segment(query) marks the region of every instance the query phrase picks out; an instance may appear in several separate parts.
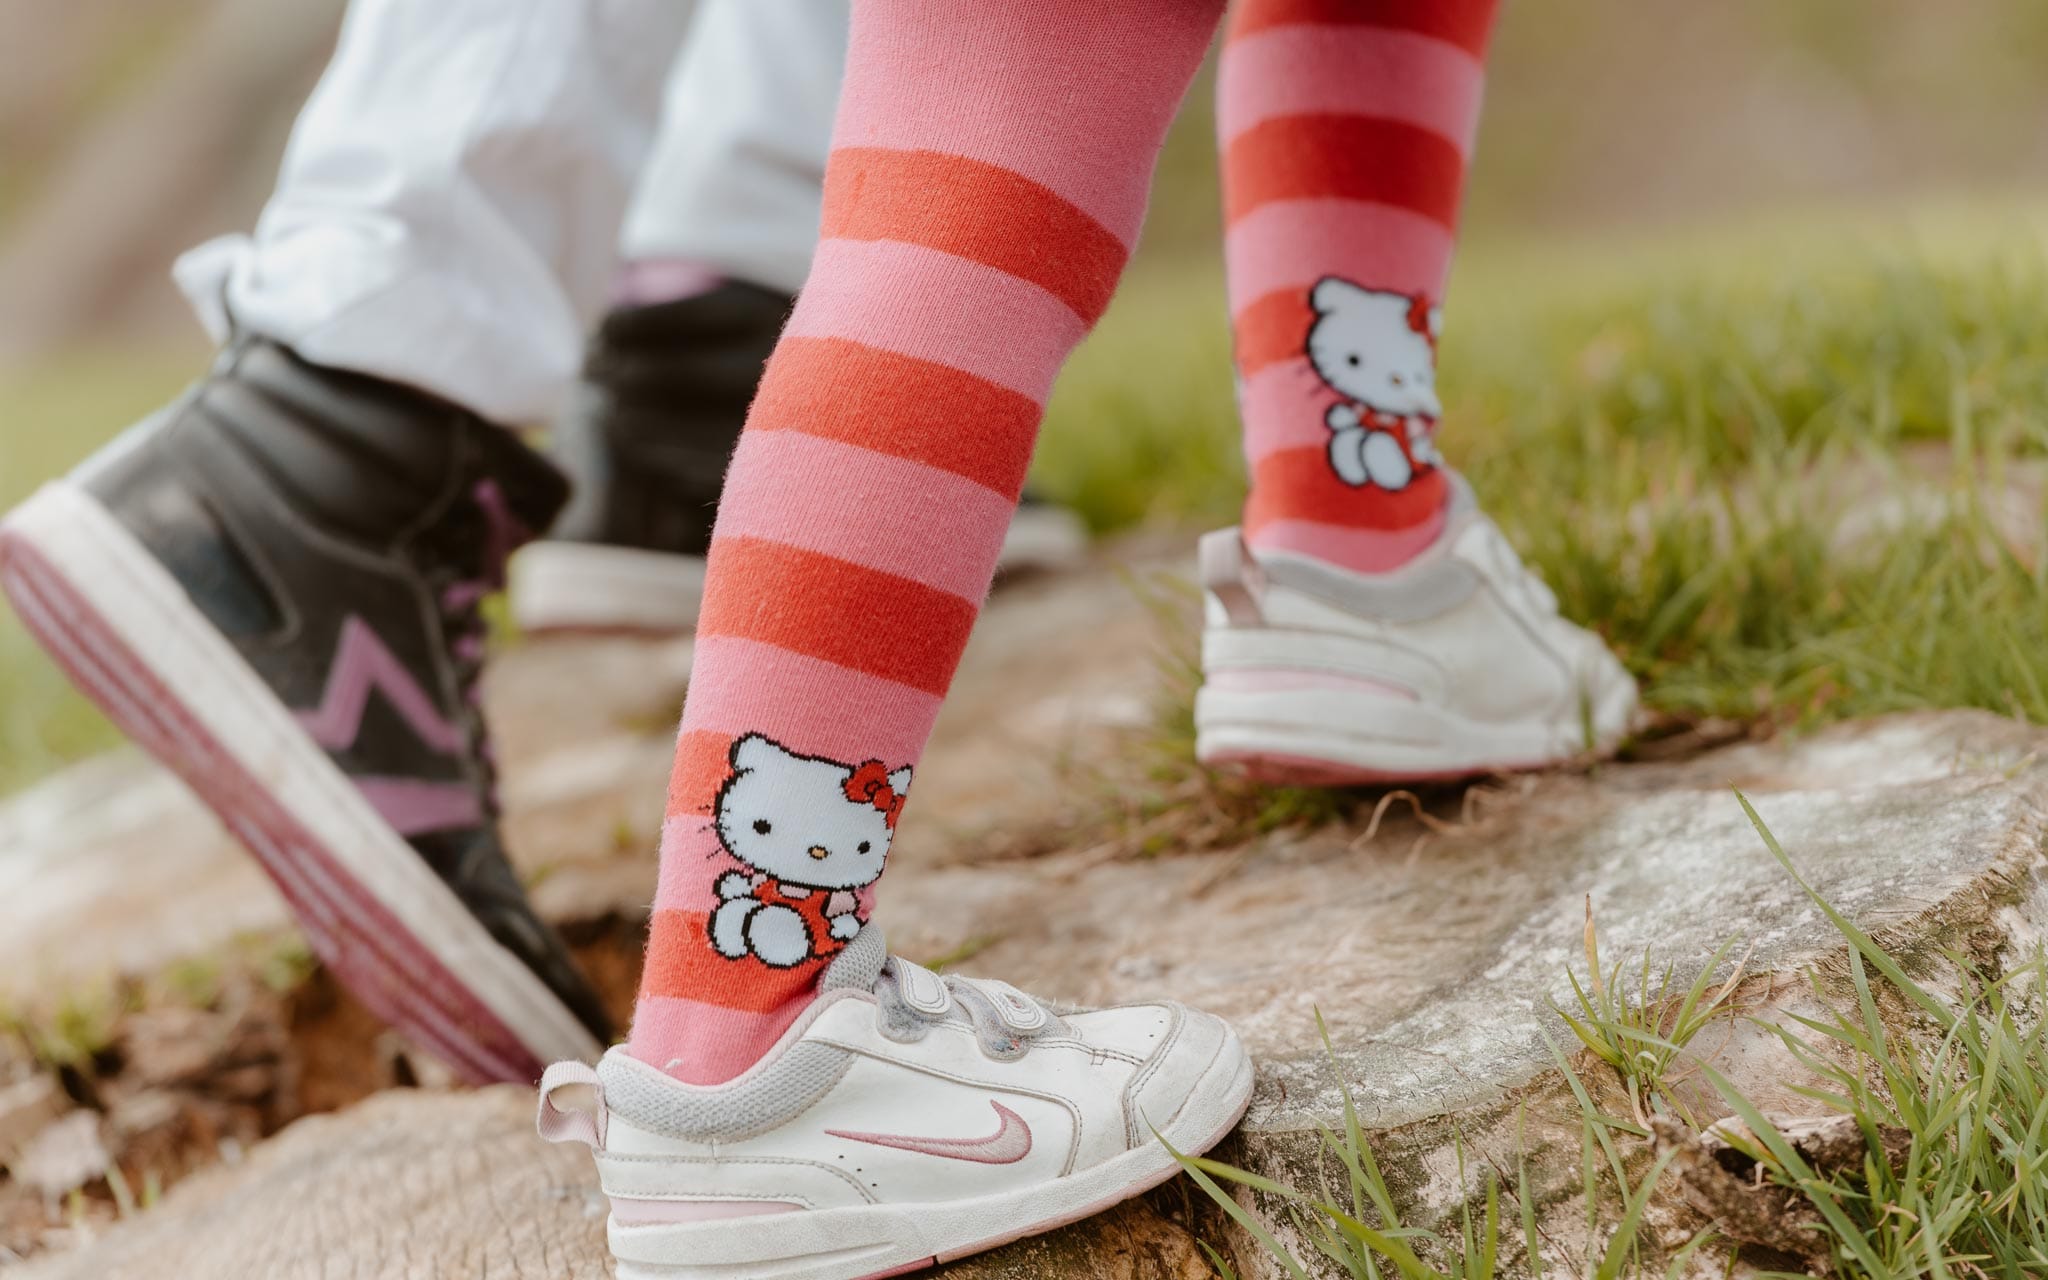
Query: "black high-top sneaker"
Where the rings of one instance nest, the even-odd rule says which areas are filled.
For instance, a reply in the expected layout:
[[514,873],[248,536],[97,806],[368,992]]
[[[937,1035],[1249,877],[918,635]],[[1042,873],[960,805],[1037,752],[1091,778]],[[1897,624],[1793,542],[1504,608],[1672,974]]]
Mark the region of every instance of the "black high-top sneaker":
[[[556,428],[553,455],[577,479],[575,499],[547,538],[522,550],[513,565],[512,615],[525,630],[684,631],[696,622],[717,499],[750,402],[794,299],[747,283],[727,282],[705,293],[675,301],[615,309],[604,319],[588,350],[582,384],[573,407]],[[1086,550],[1085,530],[1071,513],[1026,494],[1005,540],[999,571],[1046,569],[1071,563]]]
[[182,776],[262,862],[292,905],[315,951],[365,1003],[473,1081],[532,1080],[551,1059],[594,1055],[609,1036],[599,1004],[556,937],[532,912],[499,843],[492,759],[475,693],[485,644],[479,602],[498,586],[509,551],[549,523],[566,499],[565,478],[508,432],[451,404],[378,379],[321,368],[268,341],[242,339],[223,354],[205,380],[0,521],[0,584],[43,644],[122,729]]

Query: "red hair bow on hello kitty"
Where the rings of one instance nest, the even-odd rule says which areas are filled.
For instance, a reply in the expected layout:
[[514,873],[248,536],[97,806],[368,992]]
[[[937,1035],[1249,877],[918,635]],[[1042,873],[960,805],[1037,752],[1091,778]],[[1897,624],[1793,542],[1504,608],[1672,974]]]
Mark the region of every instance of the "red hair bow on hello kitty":
[[1426,338],[1434,350],[1437,339],[1436,327],[1434,323],[1433,308],[1425,296],[1416,295],[1411,298],[1406,317],[1407,326],[1417,334]]
[[906,797],[895,790],[890,781],[887,766],[879,760],[869,760],[856,767],[844,785],[845,795],[852,801],[869,803],[884,815],[886,824],[892,832],[895,828]]

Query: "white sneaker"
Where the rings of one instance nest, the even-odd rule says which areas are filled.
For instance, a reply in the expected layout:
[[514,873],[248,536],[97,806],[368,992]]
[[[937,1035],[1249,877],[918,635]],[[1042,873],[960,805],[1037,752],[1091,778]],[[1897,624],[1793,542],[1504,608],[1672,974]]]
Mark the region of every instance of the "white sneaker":
[[1202,653],[1205,682],[1196,699],[1197,755],[1204,763],[1239,766],[1270,780],[1333,786],[1429,779],[1537,767],[1613,748],[1630,728],[1637,706],[1635,683],[1598,637],[1558,616],[1555,595],[1528,570],[1492,521],[1479,511],[1465,482],[1454,476],[1452,506],[1444,536],[1429,550],[1391,574],[1360,574],[1287,552],[1249,552],[1235,527],[1204,536],[1200,549],[1206,616]]
[[621,1280],[848,1280],[904,1274],[1089,1216],[1168,1179],[1178,1167],[1160,1137],[1185,1154],[1205,1151],[1233,1128],[1249,1103],[1252,1064],[1233,1032],[1218,1019],[1168,1003],[1061,1013],[1003,983],[941,976],[886,953],[879,930],[869,926],[834,960],[815,1004],[762,1062],[726,1085],[690,1087],[614,1048],[597,1067],[560,1063],[542,1079],[539,1126],[543,1138],[591,1145],[611,1208],[609,1239]]

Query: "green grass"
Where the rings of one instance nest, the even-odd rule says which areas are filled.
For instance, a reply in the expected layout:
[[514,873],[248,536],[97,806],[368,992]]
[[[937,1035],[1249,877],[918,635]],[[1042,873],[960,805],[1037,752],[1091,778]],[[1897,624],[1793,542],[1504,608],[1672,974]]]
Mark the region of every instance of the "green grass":
[[[1702,1231],[1666,1259],[1649,1260],[1639,1243],[1643,1218],[1671,1155],[1634,1162],[1648,1167],[1635,1173],[1615,1143],[1628,1123],[1600,1113],[1570,1062],[1559,1061],[1581,1109],[1584,1158],[1580,1192],[1590,1209],[1583,1243],[1544,1238],[1525,1163],[1519,1164],[1513,1186],[1493,1167],[1481,1175],[1479,1196],[1460,1205],[1447,1223],[1425,1226],[1407,1221],[1358,1118],[1349,1081],[1339,1080],[1344,1112],[1342,1130],[1322,1129],[1322,1152],[1342,1173],[1341,1191],[1327,1183],[1312,1194],[1208,1158],[1174,1154],[1190,1177],[1292,1280],[1306,1280],[1334,1273],[1360,1280],[1490,1280],[1503,1275],[1524,1275],[1536,1280],[1551,1274],[1592,1277],[1597,1280],[1676,1274],[1683,1262],[1712,1237]],[[1244,1186],[1278,1203],[1316,1256],[1299,1257],[1221,1185],[1226,1182]],[[1237,1280],[1237,1271],[1211,1246],[1208,1256],[1224,1280]],[[1468,1185],[1463,1141],[1457,1142],[1459,1185]],[[1568,1248],[1578,1253],[1570,1267],[1555,1266],[1554,1255]],[[1596,1212],[1605,1204],[1617,1209],[1610,1220]],[[1318,1019],[1326,1048],[1330,1038]]]
[[1587,1051],[1613,1071],[1626,1090],[1636,1123],[1647,1130],[1652,1112],[1687,1114],[1687,1105],[1666,1089],[1667,1077],[1693,1039],[1724,1010],[1745,972],[1740,963],[1715,987],[1714,979],[1736,944],[1733,938],[1709,957],[1690,986],[1681,990],[1673,985],[1674,966],[1668,965],[1653,983],[1652,955],[1643,953],[1632,999],[1621,961],[1608,973],[1601,969],[1589,899],[1586,938],[1589,978],[1583,985],[1575,974],[1569,974],[1578,1012],[1557,1011]]
[[[167,358],[113,358],[68,360],[30,374],[0,378],[0,511],[28,496],[44,479],[62,473],[129,423],[170,397],[195,368]],[[84,698],[72,691],[0,599],[0,795],[63,764],[116,742],[114,732]]]
[[[1941,994],[1913,979],[1901,962],[1799,880],[1847,943],[1851,1003],[1834,1008],[1817,978],[1813,988],[1829,1015],[1764,1025],[1782,1041],[1812,1082],[1791,1085],[1821,1113],[1853,1116],[1871,1146],[1862,1166],[1825,1177],[1811,1167],[1741,1090],[1706,1061],[1697,1061],[1730,1115],[1746,1123],[1762,1144],[1751,1152],[1763,1177],[1812,1203],[1834,1273],[1846,1280],[2016,1280],[2048,1274],[2048,1019],[2042,1015],[2048,960],[2037,954],[2001,975],[1984,975],[1957,953],[1946,958],[1962,979],[1959,993]],[[1192,1177],[1290,1275],[1306,1279],[1310,1269],[1223,1189],[1218,1179],[1264,1191],[1342,1275],[1373,1280],[1397,1274],[1409,1280],[1479,1280],[1509,1271],[1503,1241],[1515,1248],[1513,1274],[1669,1275],[1695,1249],[1729,1244],[1704,1231],[1665,1258],[1637,1249],[1640,1220],[1670,1157],[1653,1157],[1643,1125],[1602,1112],[1573,1062],[1557,1059],[1579,1107],[1586,1149],[1582,1193],[1588,1210],[1586,1243],[1572,1267],[1557,1266],[1558,1240],[1540,1241],[1524,1173],[1512,1189],[1489,1172],[1477,1196],[1434,1227],[1407,1223],[1345,1091],[1344,1127],[1324,1134],[1325,1151],[1344,1177],[1344,1195],[1306,1193],[1209,1160],[1181,1157]],[[1604,1063],[1636,1098],[1638,1071],[1604,1049],[1631,1044],[1675,1056],[1723,1002],[1704,994],[1724,948],[1682,997],[1666,988],[1637,1000],[1589,1001],[1582,1009],[1587,1064]],[[1799,872],[1745,797],[1737,797],[1762,839],[1795,880]],[[1910,1142],[1897,1167],[1878,1155],[1877,1134],[1904,1129]],[[1502,1195],[1521,1219],[1521,1231],[1503,1226]],[[1887,1002],[1904,1005],[1905,1014],[1880,1015]]]

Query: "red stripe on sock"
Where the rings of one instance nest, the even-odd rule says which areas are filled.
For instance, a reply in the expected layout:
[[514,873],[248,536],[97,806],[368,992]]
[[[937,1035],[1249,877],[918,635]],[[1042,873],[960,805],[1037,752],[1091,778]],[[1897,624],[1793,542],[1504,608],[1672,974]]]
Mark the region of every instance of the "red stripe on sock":
[[800,431],[931,465],[971,479],[1013,500],[1021,491],[1042,409],[1030,398],[951,367],[835,338],[784,337],[768,369],[749,416],[748,429]]
[[813,988],[827,960],[822,957],[789,969],[775,969],[751,955],[736,960],[723,957],[710,945],[707,915],[680,911],[656,911],[651,920],[642,994],[680,998],[758,1013],[774,1013]]
[[[905,578],[812,552],[756,539],[714,537],[698,633],[751,640],[943,696],[977,615],[976,604]],[[819,707],[819,715],[833,715],[832,708]]]
[[1285,449],[1268,455],[1256,464],[1243,522],[1248,534],[1275,520],[1289,519],[1349,528],[1402,529],[1431,520],[1443,507],[1448,492],[1441,472],[1427,471],[1397,493],[1370,486],[1352,487],[1340,480],[1331,466],[1326,448]]
[[1113,293],[1128,252],[1116,236],[1072,203],[1041,184],[998,165],[945,152],[860,148],[836,149],[823,208],[821,239],[890,240],[925,246],[995,268],[1044,288],[1090,324],[1099,318]]
[[1228,27],[1229,40],[1279,26],[1309,24],[1377,26],[1411,31],[1445,40],[1480,58],[1484,56],[1498,7],[1497,0],[1256,0],[1238,6]]
[[1284,289],[1269,293],[1255,300],[1239,311],[1233,322],[1235,356],[1241,376],[1246,378],[1275,363],[1302,357],[1306,350],[1307,335],[1315,320],[1307,289]]
[[1438,134],[1400,122],[1369,117],[1301,114],[1262,122],[1239,135],[1224,149],[1223,166],[1226,223],[1234,223],[1264,204],[1279,200],[1335,197],[1391,205],[1423,214],[1449,229],[1455,225],[1465,166],[1457,148]]
[[688,730],[679,735],[669,784],[666,815],[670,817],[690,813],[708,815],[713,811],[717,790],[731,771],[729,759],[734,737],[727,733],[702,730]]

